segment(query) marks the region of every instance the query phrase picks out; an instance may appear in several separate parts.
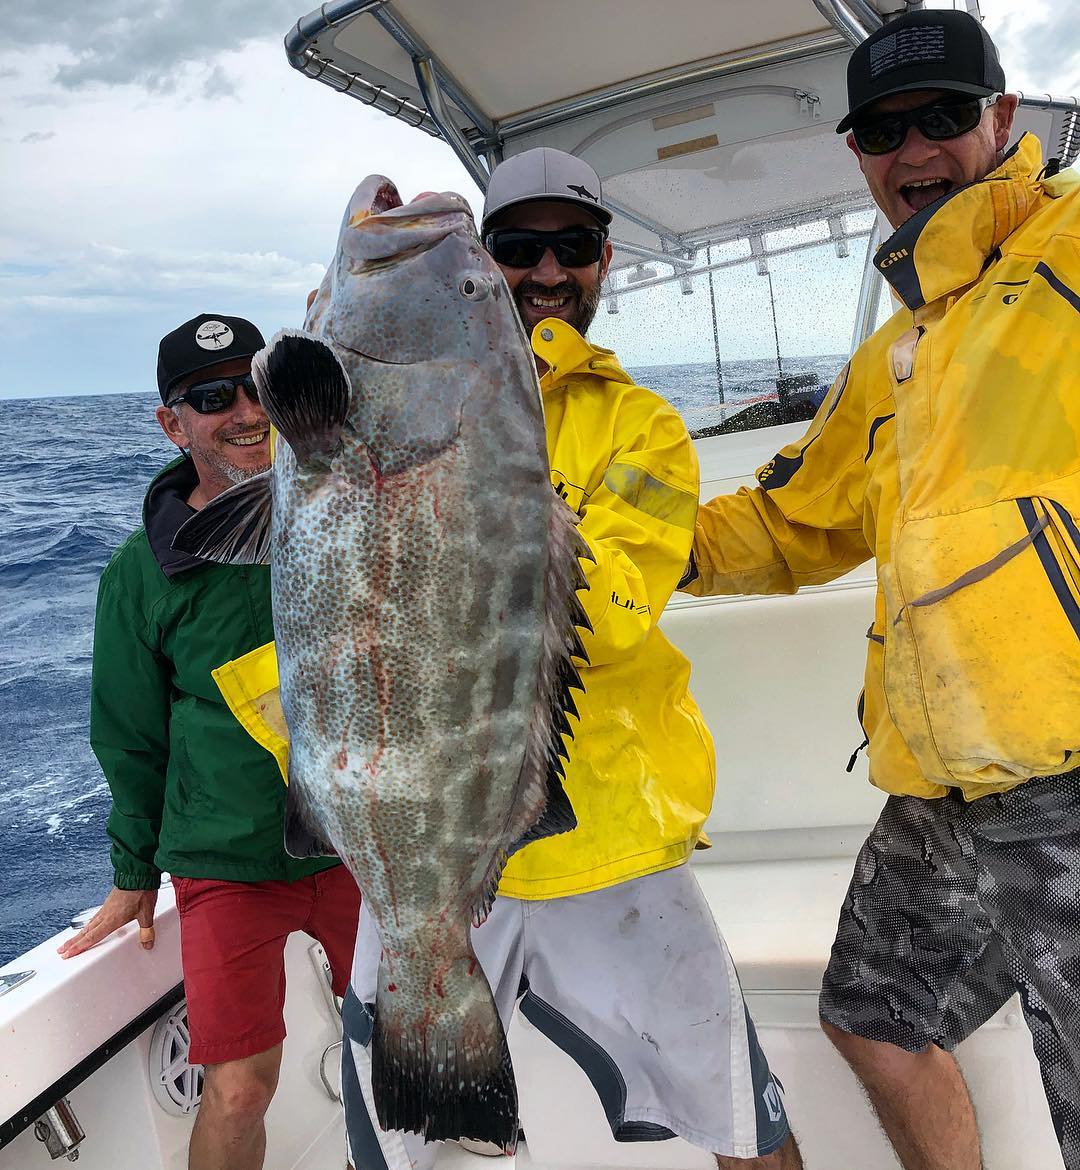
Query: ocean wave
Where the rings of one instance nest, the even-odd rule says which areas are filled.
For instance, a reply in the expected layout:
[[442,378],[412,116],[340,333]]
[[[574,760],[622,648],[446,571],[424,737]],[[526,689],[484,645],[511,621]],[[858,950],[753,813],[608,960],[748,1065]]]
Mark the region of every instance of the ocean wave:
[[16,584],[32,578],[45,579],[59,567],[72,571],[102,569],[123,537],[122,531],[111,529],[103,531],[99,525],[70,521],[44,527],[38,526],[5,534],[5,551],[0,554],[0,585]]
[[41,702],[53,704],[69,704],[73,696],[89,691],[92,635],[88,630],[80,639],[82,646],[77,653],[51,646],[35,655],[22,654],[8,662],[0,663],[0,712],[8,704],[18,700],[22,706]]

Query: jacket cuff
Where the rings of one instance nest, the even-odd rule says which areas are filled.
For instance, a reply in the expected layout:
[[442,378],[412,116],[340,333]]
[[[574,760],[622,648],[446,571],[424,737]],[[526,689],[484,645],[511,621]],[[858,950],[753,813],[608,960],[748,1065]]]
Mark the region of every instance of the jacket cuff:
[[138,872],[129,872],[114,871],[114,886],[119,889],[128,890],[151,890],[158,889],[160,885],[161,873],[157,869]]

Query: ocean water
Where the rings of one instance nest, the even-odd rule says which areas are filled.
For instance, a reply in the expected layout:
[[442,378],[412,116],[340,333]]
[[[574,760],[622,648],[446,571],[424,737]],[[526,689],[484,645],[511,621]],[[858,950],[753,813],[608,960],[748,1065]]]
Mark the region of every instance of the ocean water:
[[109,792],[88,745],[88,711],[93,619],[97,580],[113,549],[139,524],[142,495],[151,476],[175,453],[154,420],[155,395],[119,395],[0,401],[0,962],[5,962],[67,925],[72,914],[100,902],[112,883],[104,825],[109,806]]
[[[89,690],[96,581],[114,549],[139,524],[142,499],[149,480],[175,453],[154,420],[155,395],[120,394],[107,396],[0,400],[0,963],[6,962],[65,927],[73,914],[100,902],[112,884],[104,826],[110,801],[108,789],[88,745]],[[691,426],[709,417],[719,400],[713,365],[654,366],[632,371],[639,381],[665,395],[682,410]],[[734,362],[724,367],[724,401],[732,408],[775,395],[775,362]],[[784,373],[815,372],[826,386],[844,360],[834,356],[786,361]]]

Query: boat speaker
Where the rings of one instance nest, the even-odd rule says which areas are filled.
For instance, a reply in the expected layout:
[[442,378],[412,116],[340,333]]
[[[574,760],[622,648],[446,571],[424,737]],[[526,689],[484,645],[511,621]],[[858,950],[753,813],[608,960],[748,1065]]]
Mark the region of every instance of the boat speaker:
[[190,1040],[186,1000],[181,1000],[169,1013],[158,1020],[151,1037],[149,1052],[149,1073],[152,1090],[159,1105],[170,1115],[180,1117],[191,1115],[200,1103],[203,1089],[203,1066],[189,1063]]

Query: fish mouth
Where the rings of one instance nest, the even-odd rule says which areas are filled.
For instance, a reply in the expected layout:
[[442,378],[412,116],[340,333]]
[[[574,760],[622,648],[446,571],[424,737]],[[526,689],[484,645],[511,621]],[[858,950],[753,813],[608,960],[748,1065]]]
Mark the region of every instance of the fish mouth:
[[452,192],[426,192],[405,204],[393,182],[383,176],[369,176],[357,189],[350,202],[348,227],[364,230],[376,230],[381,227],[391,227],[398,229],[427,226],[445,216],[463,213],[471,216],[471,209],[463,197]]
[[413,200],[407,204],[403,204],[399,201],[380,210],[373,210],[368,220],[390,224],[396,227],[425,224],[434,220],[438,221],[447,216],[457,216],[463,214],[471,218],[471,208],[462,196],[452,192],[428,193]]
[[366,180],[353,196],[343,234],[343,249],[368,271],[373,273],[419,257],[436,247],[448,237],[459,235],[476,239],[470,208],[462,197],[453,193],[427,194],[403,205],[394,185],[387,180],[383,186],[369,186]]
[[402,200],[395,186],[391,181],[388,180],[379,186],[371,208],[371,215],[379,215],[385,212],[402,206]]
[[332,340],[335,347],[373,363],[390,366],[400,367],[415,364],[407,361],[396,361],[376,356],[355,348],[339,340],[333,332],[332,323],[328,330],[328,337]]
[[357,188],[350,201],[348,226],[354,228],[359,227],[371,218],[376,218],[394,209],[402,206],[402,200],[393,182],[383,176],[373,175],[367,177]]

